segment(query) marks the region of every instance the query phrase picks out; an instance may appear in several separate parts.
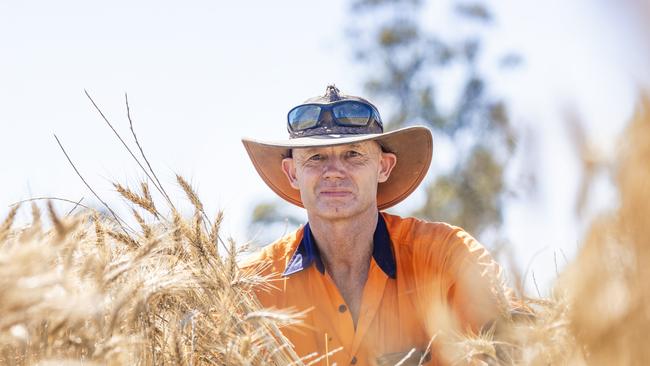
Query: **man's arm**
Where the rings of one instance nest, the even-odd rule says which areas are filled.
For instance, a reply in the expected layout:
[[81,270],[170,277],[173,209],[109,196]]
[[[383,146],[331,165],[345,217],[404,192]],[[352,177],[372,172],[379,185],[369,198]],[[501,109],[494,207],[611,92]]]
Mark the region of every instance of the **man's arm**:
[[447,251],[448,261],[445,269],[449,286],[447,294],[448,303],[452,311],[457,317],[464,331],[470,330],[477,335],[481,329],[504,317],[508,317],[510,306],[510,301],[506,295],[506,290],[501,268],[485,248],[466,232],[458,229],[451,236]]
[[430,226],[415,228],[417,241],[414,250],[414,256],[418,296],[423,318],[428,331],[432,336],[438,333],[477,334],[481,329],[508,314],[510,307],[510,300],[504,284],[500,267],[485,248],[466,232],[459,228],[436,222]]

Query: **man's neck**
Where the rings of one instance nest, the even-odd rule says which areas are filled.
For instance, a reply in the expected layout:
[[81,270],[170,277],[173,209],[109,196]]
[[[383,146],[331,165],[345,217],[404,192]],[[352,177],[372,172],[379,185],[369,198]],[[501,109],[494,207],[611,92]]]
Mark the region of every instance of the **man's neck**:
[[356,326],[359,316],[363,290],[368,277],[370,265],[370,259],[373,249],[373,240],[378,218],[378,212],[375,206],[367,211],[354,217],[340,220],[326,220],[316,217],[309,217],[311,230],[323,260],[326,270],[334,282],[350,310],[354,326]]
[[310,227],[324,263],[327,269],[331,273],[339,270],[348,271],[355,268],[367,268],[373,248],[373,238],[378,218],[378,209],[372,209],[354,217],[340,220],[328,220],[317,217],[309,217]]

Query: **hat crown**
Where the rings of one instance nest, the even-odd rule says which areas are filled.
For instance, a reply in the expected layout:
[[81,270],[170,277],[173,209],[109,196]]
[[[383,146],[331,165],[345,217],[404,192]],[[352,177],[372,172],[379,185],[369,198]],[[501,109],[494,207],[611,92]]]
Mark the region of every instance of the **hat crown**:
[[328,85],[326,88],[325,94],[323,97],[331,102],[337,101],[342,99],[340,95],[340,91],[333,83],[332,85]]
[[358,97],[349,96],[342,94],[340,90],[333,84],[329,84],[331,85],[327,85],[324,95],[322,95],[310,98],[305,101],[304,104],[312,103],[323,104],[327,104],[346,99],[355,99]]
[[290,138],[296,138],[326,135],[337,135],[341,136],[346,135],[377,134],[383,133],[383,124],[377,108],[370,102],[363,98],[356,96],[342,94],[340,90],[333,84],[329,84],[326,88],[324,95],[319,96],[308,99],[301,105],[293,108],[289,113],[289,119],[294,110],[305,105],[310,105],[314,104],[321,105],[327,105],[340,102],[355,101],[363,104],[372,109],[365,125],[358,126],[341,124],[332,120],[333,116],[328,119],[320,119],[321,115],[318,116],[319,120],[315,126],[300,130],[292,130],[290,121],[287,127]]
[[347,100],[358,101],[365,103],[373,107],[377,111],[378,111],[377,107],[373,103],[366,99],[361,97],[350,95],[345,94],[341,92],[339,88],[334,85],[336,84],[327,85],[324,95],[322,95],[310,98],[304,101],[303,104],[328,104],[343,100]]

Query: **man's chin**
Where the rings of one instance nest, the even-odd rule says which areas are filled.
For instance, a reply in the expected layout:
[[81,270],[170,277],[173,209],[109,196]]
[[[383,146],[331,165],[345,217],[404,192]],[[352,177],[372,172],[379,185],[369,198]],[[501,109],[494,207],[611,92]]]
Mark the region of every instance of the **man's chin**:
[[317,208],[314,213],[322,218],[329,219],[343,219],[348,218],[354,215],[355,210],[353,206],[342,204],[330,204]]
[[350,219],[367,211],[368,208],[361,207],[357,202],[328,202],[320,205],[311,210],[310,215],[314,215],[323,219],[332,220]]

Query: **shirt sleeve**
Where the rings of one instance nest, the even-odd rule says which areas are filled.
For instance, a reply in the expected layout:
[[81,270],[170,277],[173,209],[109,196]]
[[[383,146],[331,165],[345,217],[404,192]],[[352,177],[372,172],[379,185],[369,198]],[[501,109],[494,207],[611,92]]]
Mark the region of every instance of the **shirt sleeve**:
[[505,293],[505,288],[500,267],[485,248],[466,232],[459,228],[437,223],[434,228],[421,233],[417,241],[414,254],[417,277],[418,296],[425,325],[430,336],[441,333],[471,333],[476,334],[485,327],[490,325],[508,311],[508,304]]
[[454,314],[457,318],[464,331],[470,331],[475,334],[507,313],[509,305],[506,299],[504,282],[501,268],[485,248],[466,232],[459,229],[451,236],[451,242],[448,246],[446,255],[449,259],[445,270],[448,284],[447,301]]

